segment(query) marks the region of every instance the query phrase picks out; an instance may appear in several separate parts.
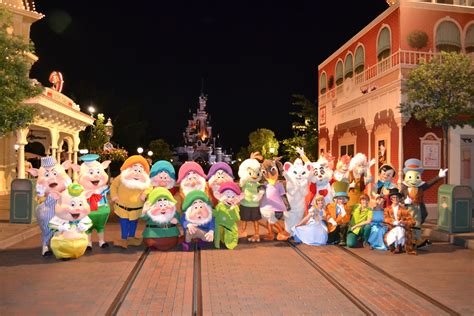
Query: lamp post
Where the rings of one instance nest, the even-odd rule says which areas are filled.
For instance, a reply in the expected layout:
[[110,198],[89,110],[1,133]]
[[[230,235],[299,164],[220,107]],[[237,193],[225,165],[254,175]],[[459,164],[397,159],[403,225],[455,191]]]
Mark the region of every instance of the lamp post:
[[95,112],[95,109],[92,105],[88,107],[88,111],[90,114],[92,118]]
[[110,138],[114,135],[113,134],[114,127],[111,121],[111,118],[108,118],[108,120],[106,124],[105,125],[105,132],[110,142]]

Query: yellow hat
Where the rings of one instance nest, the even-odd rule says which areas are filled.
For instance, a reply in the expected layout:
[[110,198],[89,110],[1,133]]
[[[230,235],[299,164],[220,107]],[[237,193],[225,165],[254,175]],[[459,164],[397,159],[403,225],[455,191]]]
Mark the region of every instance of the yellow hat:
[[122,171],[137,163],[142,165],[146,173],[149,174],[150,172],[150,168],[149,164],[145,158],[140,155],[133,155],[126,159],[121,168],[119,169]]

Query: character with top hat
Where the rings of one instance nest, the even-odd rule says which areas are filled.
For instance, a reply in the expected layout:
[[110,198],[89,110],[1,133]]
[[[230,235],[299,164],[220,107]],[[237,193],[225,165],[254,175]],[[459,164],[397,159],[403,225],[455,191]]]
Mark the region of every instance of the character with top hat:
[[338,244],[344,246],[346,245],[348,226],[351,216],[351,208],[346,205],[349,199],[348,193],[349,183],[344,181],[335,181],[332,186],[334,192],[333,203],[328,204],[326,208],[326,219],[328,230],[328,244]]

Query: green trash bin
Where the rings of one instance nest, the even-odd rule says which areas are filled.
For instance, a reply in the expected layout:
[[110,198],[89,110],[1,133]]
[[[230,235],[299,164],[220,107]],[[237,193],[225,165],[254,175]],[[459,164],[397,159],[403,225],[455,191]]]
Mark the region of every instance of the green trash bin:
[[438,229],[453,233],[470,232],[472,228],[472,209],[473,205],[472,203],[473,193],[471,187],[458,185],[442,184],[438,190]]
[[36,200],[36,193],[35,189],[36,179],[16,179],[11,182],[10,205],[10,223],[23,223],[30,224],[36,222],[35,210],[37,205]]

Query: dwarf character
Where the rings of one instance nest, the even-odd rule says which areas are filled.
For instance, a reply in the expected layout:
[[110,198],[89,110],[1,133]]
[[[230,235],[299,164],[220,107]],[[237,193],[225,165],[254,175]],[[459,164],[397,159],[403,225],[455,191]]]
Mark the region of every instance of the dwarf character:
[[147,221],[146,227],[143,233],[143,240],[145,245],[153,249],[165,251],[175,247],[178,243],[178,238],[180,232],[177,226],[179,222],[180,216],[176,209],[176,201],[169,190],[163,187],[155,187],[148,196],[147,202],[144,207],[142,213],[141,218]]
[[185,242],[183,242],[183,250],[187,252],[190,248],[190,244],[193,238],[199,239],[199,244],[201,247],[207,242],[213,242],[214,240],[215,221],[212,215],[213,212],[212,205],[208,196],[203,191],[195,190],[187,194],[183,202],[183,209],[184,213],[182,216],[181,220],[185,235]]
[[261,172],[266,182],[263,186],[265,189],[264,194],[260,202],[260,211],[263,218],[266,219],[268,232],[264,239],[267,240],[274,240],[275,237],[272,229],[275,228],[277,232],[277,240],[283,241],[288,239],[290,235],[286,230],[282,228],[278,222],[283,216],[285,212],[290,211],[291,207],[288,201],[285,190],[281,182],[278,181],[279,173],[283,166],[277,157],[275,160],[271,160],[267,159],[262,163]]
[[47,256],[52,254],[49,248],[49,244],[52,237],[53,233],[48,226],[50,220],[55,216],[55,208],[57,201],[50,193],[55,192],[60,193],[66,189],[68,185],[72,183],[71,179],[65,171],[71,166],[71,161],[67,160],[61,164],[57,163],[53,156],[41,157],[41,165],[39,169],[33,168],[28,169],[28,171],[32,176],[37,177],[36,189],[38,205],[35,211],[36,215],[37,221],[41,229],[42,249],[42,255]]
[[[86,233],[93,225],[91,220],[88,216],[90,209],[84,189],[80,184],[70,184],[67,189],[61,193],[55,192],[51,193],[54,198],[58,200],[55,210],[55,216],[49,221],[49,228],[55,233],[51,240],[51,248],[56,258],[66,260],[80,257],[85,253],[88,243],[88,237]],[[86,194],[93,194],[90,191]]]
[[338,244],[342,246],[346,245],[348,226],[351,216],[351,209],[347,205],[349,198],[347,193],[349,184],[347,182],[339,181],[333,182],[334,199],[333,197],[334,202],[327,205],[326,210],[326,217],[328,232],[328,244]]
[[88,250],[92,250],[92,231],[96,229],[99,239],[99,245],[102,249],[108,247],[109,245],[105,240],[105,228],[110,212],[110,206],[108,202],[107,195],[110,190],[108,184],[109,177],[106,171],[111,161],[107,160],[101,163],[98,162],[99,155],[95,154],[90,154],[79,157],[83,162],[80,166],[73,163],[72,167],[78,174],[78,183],[81,184],[89,197],[88,200],[90,206],[91,212],[89,216],[93,224],[90,230],[87,232],[89,240],[88,246]]
[[361,195],[365,193],[366,186],[371,183],[373,178],[371,174],[370,169],[376,162],[375,158],[368,162],[367,157],[361,153],[357,153],[351,160],[349,166],[350,181],[349,190],[349,200],[347,204],[349,206],[351,206],[359,203]]
[[135,155],[126,159],[121,168],[121,174],[114,179],[110,188],[111,198],[114,203],[114,211],[120,219],[121,231],[121,239],[114,242],[114,245],[126,249],[128,245],[135,246],[141,245],[143,239],[135,237],[137,227],[138,219],[140,215],[146,198],[146,194],[151,184],[149,176],[150,167],[145,158],[139,155]]
[[219,249],[222,242],[229,249],[233,249],[237,246],[239,235],[237,223],[240,219],[239,203],[244,198],[244,194],[241,191],[238,185],[231,181],[230,182],[226,182],[220,185],[218,190],[214,194],[219,201],[214,211],[213,215],[215,219],[215,225],[214,246]]
[[261,166],[259,160],[263,160],[263,158],[259,152],[253,152],[250,157],[242,162],[239,167],[238,173],[241,190],[244,194],[244,198],[240,203],[240,217],[242,222],[243,222],[240,234],[241,237],[247,237],[247,222],[253,222],[254,228],[254,235],[247,238],[249,242],[260,242],[259,228],[259,224],[258,222],[261,218],[259,203],[264,193],[263,188],[260,188],[259,182],[261,179]]
[[175,186],[176,182],[176,177],[175,170],[172,164],[165,160],[161,160],[154,163],[151,168],[150,175],[151,182],[154,188],[158,187],[162,187],[168,189],[173,196],[177,193],[177,187]]
[[292,228],[302,220],[305,214],[306,209],[305,198],[309,191],[308,180],[312,170],[312,165],[307,163],[305,165],[302,160],[298,158],[293,164],[290,162],[285,162],[283,175],[286,180],[286,188],[288,201],[292,211],[285,214],[285,228],[287,232],[291,234]]
[[422,239],[421,234],[421,227],[428,215],[426,207],[424,203],[424,192],[432,186],[439,180],[445,177],[448,169],[440,169],[438,175],[426,183],[422,179],[422,174],[424,170],[421,160],[412,158],[405,161],[403,170],[404,174],[404,180],[402,183],[401,193],[405,198],[404,203],[412,213],[412,215],[416,222],[414,226],[416,247],[421,248],[430,245],[431,241],[426,239]]
[[223,162],[219,162],[212,165],[208,173],[207,178],[208,184],[210,188],[210,197],[214,207],[216,206],[219,201],[219,198],[215,197],[215,193],[219,191],[220,186],[224,183],[228,182],[232,182],[234,179],[233,173],[231,167],[227,163]]
[[178,199],[178,210],[183,213],[185,209],[181,207],[182,202],[189,192],[196,190],[202,191],[208,196],[210,196],[209,188],[206,179],[206,175],[202,167],[197,163],[193,161],[186,161],[180,168],[178,174],[178,178],[177,182],[180,186],[179,190]]

